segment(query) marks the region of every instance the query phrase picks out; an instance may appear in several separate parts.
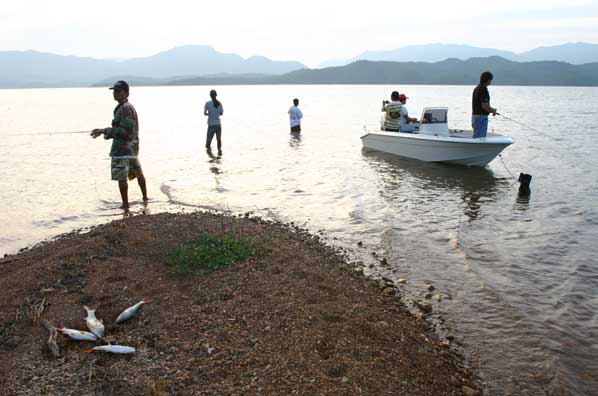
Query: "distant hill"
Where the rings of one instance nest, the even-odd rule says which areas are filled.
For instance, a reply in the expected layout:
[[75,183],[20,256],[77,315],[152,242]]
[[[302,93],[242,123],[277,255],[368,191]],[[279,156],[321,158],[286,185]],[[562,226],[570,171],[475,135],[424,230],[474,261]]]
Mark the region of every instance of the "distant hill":
[[63,86],[85,86],[112,76],[134,75],[144,79],[173,79],[177,76],[196,76],[220,73],[243,74],[251,73],[258,74],[280,74],[307,67],[299,62],[274,61],[262,56],[256,56],[245,59],[238,55],[221,53],[208,46],[195,45],[179,47],[150,56],[125,60],[98,59],[72,56],[65,56],[33,51],[0,51],[0,88]]
[[245,59],[238,55],[221,53],[208,46],[195,45],[179,47],[148,57],[127,60],[120,63],[119,70],[127,74],[134,74],[154,78],[163,78],[168,76],[187,75],[202,75],[220,73],[240,74],[245,73],[280,74],[307,67],[298,62],[273,61],[265,57],[256,56]]
[[598,86],[598,62],[581,65],[572,65],[567,63],[551,61],[535,62],[515,62],[499,57],[488,57],[486,58],[473,58],[468,60],[450,59],[434,63],[414,62],[359,61],[343,66],[320,69],[303,69],[276,76],[224,76],[181,78],[166,82],[166,85],[212,85],[283,84],[393,84],[450,85],[476,85],[482,71],[491,70],[495,76],[493,85],[568,86]]
[[34,51],[1,51],[0,56],[0,88],[6,88],[60,86],[72,86],[95,81],[109,75],[115,74],[116,70],[115,66],[117,62],[108,60],[70,56],[64,56]]
[[140,77],[132,75],[123,75],[113,76],[92,84],[93,87],[107,87],[111,85],[119,79],[125,80],[132,86],[150,86],[173,85],[232,85],[236,84],[243,85],[250,81],[260,81],[272,75],[253,73],[234,74],[228,73],[217,73],[200,76],[178,76],[170,78],[154,78]]
[[348,64],[351,63],[356,60],[340,59],[333,59],[322,62],[315,68],[323,68],[332,67],[343,66]]
[[536,62],[515,62],[499,57],[489,57],[485,58],[473,58],[465,61],[457,59],[448,59],[437,63],[415,62],[384,62],[358,61],[346,66],[316,70],[297,70],[271,79],[289,83],[307,81],[311,83],[324,83],[387,84],[471,85],[478,83],[480,73],[485,70],[491,70],[495,76],[493,84],[500,85],[573,86],[598,86],[598,63],[582,65],[572,65],[567,63],[550,61]]
[[580,43],[569,43],[562,45],[538,48],[522,53],[518,53],[490,48],[483,48],[466,45],[442,44],[413,45],[385,51],[366,51],[353,58],[344,60],[338,59],[324,62],[318,67],[342,66],[358,60],[409,62],[436,62],[451,58],[464,60],[476,57],[484,57],[497,56],[514,61],[560,61],[575,64],[598,62],[598,44]]
[[554,46],[541,47],[519,54],[523,60],[533,61],[544,60],[553,60],[566,62],[574,64],[581,64],[598,62],[598,44],[580,43],[570,43]]
[[[258,56],[244,59],[238,55],[221,53],[208,46],[184,46],[165,51],[152,56],[121,61],[49,54],[32,51],[10,51],[0,52],[0,88],[91,86],[96,85],[106,86],[118,79],[126,79],[133,85],[297,84],[473,84],[478,80],[481,71],[489,69],[495,73],[495,85],[553,85],[596,86],[598,77],[598,54],[596,62],[577,65],[561,61],[515,61],[500,56],[475,57],[465,60],[454,57],[434,62],[357,61],[347,65],[312,70],[297,62],[281,62]],[[561,54],[563,58],[573,57],[578,61],[591,60],[598,45],[578,43],[560,46],[539,48],[522,54],[505,53],[510,57],[526,59]],[[433,45],[407,47],[397,52],[370,53],[369,56],[385,59],[400,54],[405,57],[424,56],[427,49],[436,48],[436,58],[441,58],[450,53],[456,53],[462,56],[478,51],[490,53],[495,50],[465,46]]]
[[383,61],[418,62],[438,62],[446,59],[453,58],[465,60],[476,57],[480,57],[499,56],[503,58],[516,61],[521,59],[513,52],[500,50],[489,48],[482,48],[465,45],[443,44],[431,44],[427,45],[420,45],[406,46],[398,49],[387,51],[368,51],[363,53],[352,59],[352,61],[362,60]]

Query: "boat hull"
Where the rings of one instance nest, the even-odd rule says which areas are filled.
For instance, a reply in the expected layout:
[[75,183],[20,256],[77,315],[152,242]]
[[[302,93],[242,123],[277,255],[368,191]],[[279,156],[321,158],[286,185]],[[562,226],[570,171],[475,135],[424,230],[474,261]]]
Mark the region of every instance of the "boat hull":
[[490,134],[485,138],[473,139],[462,134],[454,136],[437,136],[420,134],[389,132],[380,131],[368,133],[361,137],[363,145],[367,149],[385,152],[399,156],[429,162],[439,162],[471,166],[485,166],[513,142],[511,138],[496,134]]

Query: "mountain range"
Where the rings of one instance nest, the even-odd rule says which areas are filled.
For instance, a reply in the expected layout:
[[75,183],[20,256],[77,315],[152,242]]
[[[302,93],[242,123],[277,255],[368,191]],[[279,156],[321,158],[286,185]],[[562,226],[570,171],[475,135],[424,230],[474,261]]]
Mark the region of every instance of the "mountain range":
[[99,59],[85,57],[65,56],[33,51],[0,51],[0,88],[25,87],[86,86],[98,81],[118,76],[130,75],[141,76],[148,79],[174,78],[178,76],[195,76],[221,73],[242,74],[280,74],[307,67],[301,63],[292,61],[274,61],[262,56],[255,56],[245,59],[236,54],[221,53],[209,46],[194,45],[174,48],[151,56],[121,60]]
[[[507,68],[499,83],[506,84],[542,85],[583,85],[588,79],[582,66],[587,65],[587,70],[594,70],[593,62],[598,62],[598,44],[570,43],[558,46],[542,47],[518,54],[497,49],[448,44],[434,44],[404,47],[389,51],[367,51],[354,58],[331,63],[348,66],[340,69],[327,67],[311,70],[301,63],[293,61],[274,61],[262,56],[255,56],[245,59],[236,54],[221,53],[209,46],[193,45],[174,48],[151,56],[120,60],[58,55],[33,51],[0,51],[0,88],[55,87],[88,86],[95,84],[107,85],[118,79],[128,79],[144,85],[176,84],[191,81],[213,84],[217,81],[227,84],[236,81],[241,84],[251,82],[259,84],[269,81],[273,83],[310,83],[320,83],[336,81],[340,83],[383,83],[389,78],[393,81],[404,80],[413,83],[431,84],[438,80],[450,84],[471,83],[472,75],[456,68],[456,61],[471,61],[460,66],[487,64]],[[379,65],[361,64],[363,60],[396,63],[387,69]],[[540,63],[528,65],[530,61],[558,60],[562,63]],[[370,75],[372,68],[380,68],[381,75]],[[508,68],[496,59],[514,62]],[[431,69],[441,73],[435,77],[428,75]],[[541,79],[545,74],[551,74],[553,79]],[[537,77],[533,75],[529,68],[536,68]],[[479,70],[472,70],[473,74],[479,74]],[[558,69],[563,75],[555,74]]]
[[524,52],[518,53],[491,48],[483,48],[466,45],[448,44],[434,44],[406,46],[392,50],[382,51],[367,51],[349,59],[337,59],[324,62],[318,66],[320,68],[345,65],[360,60],[408,62],[438,62],[450,58],[455,58],[463,60],[479,57],[499,56],[506,59],[519,62],[540,61],[560,61],[575,64],[598,62],[598,44],[582,43],[567,43],[562,45],[540,47]]
[[457,85],[476,85],[479,80],[480,73],[485,70],[491,70],[494,75],[493,85],[563,86],[598,86],[598,62],[579,65],[553,61],[516,62],[500,57],[485,57],[462,60],[453,58],[434,63],[424,62],[357,61],[348,65],[318,69],[303,69],[276,76],[208,76],[189,78],[184,78],[145,84],[138,82],[143,85],[249,85],[272,84],[346,84]]

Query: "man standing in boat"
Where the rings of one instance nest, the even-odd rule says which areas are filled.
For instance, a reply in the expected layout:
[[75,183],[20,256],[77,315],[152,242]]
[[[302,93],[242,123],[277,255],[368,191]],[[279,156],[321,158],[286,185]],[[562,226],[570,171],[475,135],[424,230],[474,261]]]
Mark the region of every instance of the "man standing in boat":
[[494,116],[498,113],[496,108],[491,107],[490,102],[490,95],[487,87],[491,84],[493,77],[492,72],[486,71],[480,75],[480,82],[474,89],[472,97],[472,125],[474,133],[472,138],[481,138],[486,137],[488,126],[488,116],[491,112]]
[[400,122],[402,110],[402,104],[399,99],[399,92],[394,90],[391,94],[391,101],[383,101],[381,112],[385,112],[385,115],[382,129],[386,131],[391,131],[398,132],[400,129]]
[[111,161],[111,172],[112,180],[118,181],[119,189],[122,201],[122,208],[128,211],[129,206],[128,197],[128,184],[127,179],[131,179],[137,178],[144,202],[148,201],[146,186],[146,181],[139,161],[137,157],[139,150],[139,130],[138,117],[135,108],[128,102],[129,92],[129,85],[123,80],[117,82],[109,89],[113,90],[113,99],[119,103],[114,110],[114,116],[112,122],[111,127],[100,129],[95,129],[90,133],[94,139],[104,134],[104,139],[113,139],[110,153]]

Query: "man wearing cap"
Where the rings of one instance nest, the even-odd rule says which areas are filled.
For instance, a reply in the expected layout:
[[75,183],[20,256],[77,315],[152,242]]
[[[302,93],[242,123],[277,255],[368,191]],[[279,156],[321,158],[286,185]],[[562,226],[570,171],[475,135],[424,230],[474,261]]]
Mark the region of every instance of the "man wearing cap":
[[122,199],[122,208],[128,210],[129,206],[128,199],[128,184],[127,179],[131,179],[137,178],[139,186],[141,190],[144,202],[147,202],[146,181],[139,161],[137,157],[139,151],[138,118],[135,108],[128,102],[129,92],[129,86],[125,81],[119,80],[112,86],[114,100],[118,102],[113,114],[112,126],[107,128],[99,129],[95,129],[90,133],[94,139],[103,134],[105,139],[113,139],[110,153],[111,161],[111,172],[112,180],[118,181],[120,194]]
[[491,84],[493,77],[492,73],[488,71],[481,73],[480,82],[473,91],[472,100],[472,118],[473,138],[481,138],[486,137],[488,126],[488,116],[491,112],[495,116],[497,113],[497,109],[490,106],[490,95],[487,87]]
[[399,94],[399,100],[402,105],[401,111],[400,126],[400,132],[412,132],[416,129],[414,123],[417,123],[418,119],[409,117],[408,112],[406,105],[406,102],[408,98],[405,94]]

